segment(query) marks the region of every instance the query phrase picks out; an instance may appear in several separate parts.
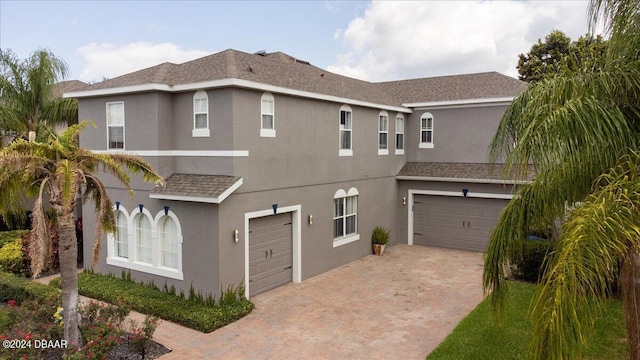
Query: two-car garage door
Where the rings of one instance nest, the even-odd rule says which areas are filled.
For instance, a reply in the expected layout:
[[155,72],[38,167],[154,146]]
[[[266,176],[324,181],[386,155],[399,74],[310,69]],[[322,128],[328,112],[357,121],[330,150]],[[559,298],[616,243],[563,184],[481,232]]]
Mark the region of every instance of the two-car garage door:
[[414,198],[413,209],[413,243],[423,245],[451,248],[475,251],[484,251],[489,237],[497,222],[501,211],[507,204],[509,200],[503,199],[426,195],[416,194]]

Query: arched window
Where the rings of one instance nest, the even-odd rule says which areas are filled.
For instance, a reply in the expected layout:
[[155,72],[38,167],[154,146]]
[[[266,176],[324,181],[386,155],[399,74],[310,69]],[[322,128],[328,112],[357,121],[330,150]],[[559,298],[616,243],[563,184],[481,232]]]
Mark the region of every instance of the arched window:
[[339,124],[339,156],[353,156],[352,143],[352,112],[351,108],[347,105],[342,105],[340,109]]
[[209,124],[208,109],[209,109],[208,102],[208,94],[204,91],[200,90],[195,93],[193,98],[194,120],[194,125],[192,135],[194,137],[206,137],[210,136]]
[[260,136],[265,137],[275,137],[276,134],[275,129],[275,101],[273,95],[269,93],[264,93],[261,98],[261,129]]
[[152,230],[151,221],[145,213],[139,213],[135,215],[133,222],[135,242],[136,246],[136,256],[135,260],[140,262],[152,264],[153,260],[152,237]]
[[359,193],[356,188],[352,188],[347,192],[341,189],[336,192],[334,196],[333,232],[334,236],[334,247],[340,245],[353,241],[358,240],[357,233],[357,206]]
[[422,114],[420,122],[420,141],[419,148],[434,148],[433,135],[434,118],[432,114],[427,112],[427,113]]
[[114,235],[114,240],[115,256],[122,258],[129,258],[129,253],[128,249],[129,245],[128,234],[128,222],[126,214],[120,210],[116,210],[114,216],[116,224],[116,231]]
[[160,266],[181,270],[181,236],[180,231],[176,222],[171,216],[163,215],[158,222],[158,234],[160,242]]

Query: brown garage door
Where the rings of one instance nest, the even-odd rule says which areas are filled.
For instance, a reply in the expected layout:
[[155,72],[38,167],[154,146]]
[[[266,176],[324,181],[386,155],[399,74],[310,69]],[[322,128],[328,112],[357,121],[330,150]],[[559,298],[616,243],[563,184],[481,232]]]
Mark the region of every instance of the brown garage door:
[[263,217],[250,220],[249,225],[250,258],[249,269],[249,286],[250,296],[272,289],[292,281],[292,220],[291,213]]
[[415,244],[476,251],[484,251],[489,237],[495,226],[502,210],[509,200],[462,197],[455,197],[431,195],[416,195],[414,199],[414,230],[413,239]]

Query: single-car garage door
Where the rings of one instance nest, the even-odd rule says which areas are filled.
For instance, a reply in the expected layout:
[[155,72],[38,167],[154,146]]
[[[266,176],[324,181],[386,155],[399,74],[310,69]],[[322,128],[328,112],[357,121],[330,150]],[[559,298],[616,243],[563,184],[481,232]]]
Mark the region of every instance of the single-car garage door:
[[249,223],[249,261],[249,288],[250,296],[272,289],[292,281],[292,220],[291,213],[281,214],[251,219]]
[[413,209],[414,214],[413,239],[414,244],[451,248],[475,251],[484,251],[489,237],[495,226],[502,210],[509,201],[504,199],[457,197],[434,195],[415,195]]

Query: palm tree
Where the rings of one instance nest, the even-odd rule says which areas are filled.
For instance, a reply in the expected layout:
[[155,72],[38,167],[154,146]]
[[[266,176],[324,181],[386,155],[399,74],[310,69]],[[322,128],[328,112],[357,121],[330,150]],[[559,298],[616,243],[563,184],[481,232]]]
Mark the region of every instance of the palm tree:
[[38,132],[43,132],[43,138],[46,138],[48,131],[44,132],[43,129],[50,129],[59,124],[65,124],[69,125],[78,121],[77,99],[56,97],[54,84],[66,78],[68,71],[66,63],[47,50],[41,49],[35,52],[27,59],[21,61],[11,50],[0,50],[0,130],[8,130],[17,132],[20,136],[33,140]]
[[113,232],[115,227],[111,201],[103,184],[96,175],[100,171],[110,174],[123,183],[131,193],[129,173],[141,173],[145,181],[163,183],[162,177],[145,161],[139,157],[120,154],[98,154],[78,146],[78,135],[90,122],[84,121],[79,124],[73,125],[59,135],[51,134],[47,140],[42,142],[34,142],[18,139],[0,150],[0,212],[20,203],[16,198],[25,188],[28,193],[35,193],[36,199],[32,214],[32,230],[30,234],[30,252],[33,276],[37,277],[50,259],[50,246],[47,231],[47,218],[42,206],[45,196],[56,214],[59,237],[59,253],[64,315],[64,335],[69,344],[79,344],[78,323],[78,286],[76,262],[77,254],[74,213],[80,191],[83,200],[90,199],[95,203],[98,223],[93,251],[93,262],[97,261],[102,231]]
[[608,294],[610,286],[620,276],[630,355],[632,359],[640,359],[640,173],[640,155],[637,151],[640,143],[640,3],[636,1],[591,0],[589,13],[592,29],[602,21],[609,36],[609,45],[603,63],[596,66],[577,68],[569,63],[555,77],[533,84],[509,105],[491,145],[492,161],[505,160],[507,170],[523,175],[530,164],[536,167],[536,179],[520,188],[516,197],[507,205],[491,237],[485,254],[484,285],[497,309],[503,308],[508,288],[504,275],[511,255],[522,253],[522,240],[530,230],[562,222],[554,253],[545,260],[546,271],[534,301],[532,315],[533,327],[532,350],[539,359],[578,359],[602,301]]

